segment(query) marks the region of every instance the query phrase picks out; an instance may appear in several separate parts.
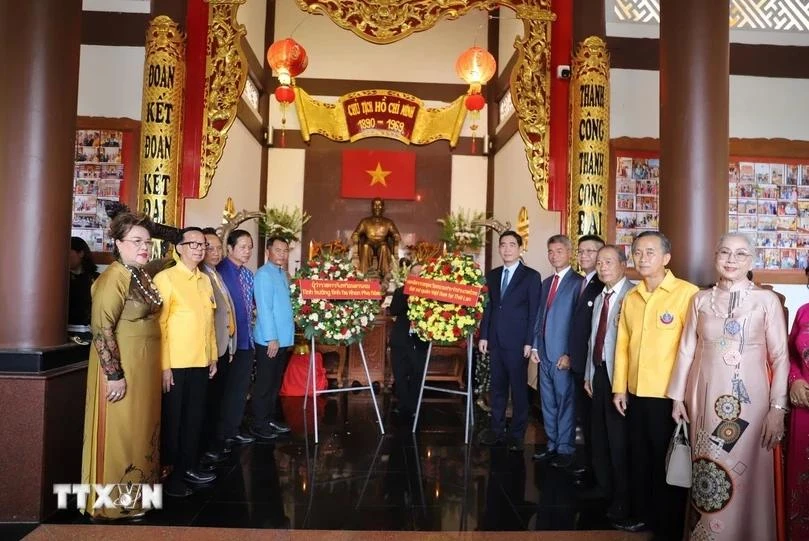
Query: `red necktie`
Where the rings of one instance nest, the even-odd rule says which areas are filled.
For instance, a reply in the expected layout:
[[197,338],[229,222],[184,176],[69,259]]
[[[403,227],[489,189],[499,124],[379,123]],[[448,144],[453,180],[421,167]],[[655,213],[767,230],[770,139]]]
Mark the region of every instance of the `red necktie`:
[[595,341],[593,353],[593,361],[595,366],[600,366],[603,361],[603,348],[608,324],[609,310],[609,299],[614,292],[610,291],[604,295],[603,303],[601,308],[598,326]]
[[553,278],[548,297],[546,305],[549,309],[552,304],[556,294],[558,287],[559,277],[556,273]]

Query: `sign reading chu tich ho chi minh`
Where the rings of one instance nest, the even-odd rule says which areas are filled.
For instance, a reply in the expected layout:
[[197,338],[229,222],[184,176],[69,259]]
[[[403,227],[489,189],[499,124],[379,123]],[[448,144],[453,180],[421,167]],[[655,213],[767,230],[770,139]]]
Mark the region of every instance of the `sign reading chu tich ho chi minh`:
[[159,16],[152,21],[147,31],[146,54],[144,69],[138,208],[148,215],[155,222],[173,225],[178,222],[177,211],[181,126],[183,121],[182,102],[185,75],[184,64],[184,38],[176,24],[169,17]]
[[589,234],[605,237],[607,213],[607,194],[609,163],[609,55],[604,41],[597,37],[589,37],[580,46],[574,59],[570,94],[571,104],[570,164],[571,180],[569,204],[569,232],[574,239]]
[[349,93],[339,98],[336,104],[320,102],[309,95],[301,88],[297,86],[295,103],[303,139],[308,142],[313,134],[319,134],[336,141],[354,141],[369,137],[384,137],[398,140],[406,144],[427,144],[441,139],[448,140],[451,147],[456,146],[467,111],[464,104],[464,95],[449,104],[435,108],[428,108],[418,97],[391,90],[366,90]]

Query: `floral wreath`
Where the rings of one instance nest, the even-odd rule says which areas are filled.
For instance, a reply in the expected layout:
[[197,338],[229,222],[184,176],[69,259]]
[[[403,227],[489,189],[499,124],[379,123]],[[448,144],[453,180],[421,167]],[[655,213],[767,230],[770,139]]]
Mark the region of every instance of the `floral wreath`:
[[306,339],[314,338],[324,344],[352,344],[360,341],[380,310],[381,304],[380,300],[366,299],[340,300],[316,299],[304,299],[297,279],[330,280],[340,280],[355,281],[364,279],[363,275],[356,271],[350,260],[344,258],[327,256],[314,258],[301,268],[290,285],[292,307],[296,325],[301,328]]
[[455,252],[427,261],[419,277],[465,285],[482,286],[475,306],[463,306],[411,295],[408,300],[408,316],[415,331],[420,339],[440,344],[453,344],[465,338],[469,333],[473,333],[482,317],[488,289],[486,285],[483,272],[471,256]]

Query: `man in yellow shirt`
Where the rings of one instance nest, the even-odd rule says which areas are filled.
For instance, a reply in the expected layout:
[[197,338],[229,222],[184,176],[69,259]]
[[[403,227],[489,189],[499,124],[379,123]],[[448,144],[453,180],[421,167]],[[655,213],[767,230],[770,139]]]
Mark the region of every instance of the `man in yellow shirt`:
[[674,429],[674,423],[671,416],[672,402],[665,395],[678,347],[679,341],[691,298],[699,290],[695,285],[675,277],[666,267],[671,257],[671,242],[660,232],[648,231],[640,234],[633,240],[632,253],[635,267],[643,280],[625,296],[619,317],[613,376],[613,403],[620,414],[627,417],[631,471],[630,498],[635,520],[627,521],[627,530],[636,531],[650,527],[658,539],[681,539],[683,533],[686,490],[666,484],[665,464],[668,445]]
[[160,318],[162,350],[161,361],[163,372],[163,463],[174,467],[164,490],[168,496],[183,497],[190,495],[191,491],[186,482],[195,485],[210,483],[217,478],[214,473],[199,471],[199,449],[208,382],[216,372],[218,353],[215,332],[214,315],[215,305],[214,294],[210,280],[198,267],[204,258],[207,242],[201,228],[187,227],[179,232],[176,247],[179,260],[176,265],[157,274],[154,281],[163,299],[163,307]]

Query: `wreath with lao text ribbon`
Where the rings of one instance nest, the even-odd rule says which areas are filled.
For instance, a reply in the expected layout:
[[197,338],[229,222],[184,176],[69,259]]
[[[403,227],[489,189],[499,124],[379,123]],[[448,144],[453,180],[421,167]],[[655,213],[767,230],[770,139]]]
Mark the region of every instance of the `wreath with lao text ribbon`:
[[357,272],[349,259],[327,255],[313,259],[300,269],[290,285],[292,306],[296,325],[302,330],[306,339],[314,338],[321,344],[351,344],[360,342],[368,329],[373,323],[381,307],[382,291],[377,282],[371,287],[378,288],[378,295],[374,298],[339,299],[329,298],[308,298],[300,284],[310,281],[337,281],[346,282],[345,286],[358,285],[353,283],[364,281],[364,276]]
[[408,300],[408,316],[415,331],[420,339],[438,344],[452,344],[456,343],[475,331],[482,317],[488,291],[483,272],[471,256],[455,252],[428,260],[418,278],[479,288],[475,305],[470,305],[451,303],[410,293]]

